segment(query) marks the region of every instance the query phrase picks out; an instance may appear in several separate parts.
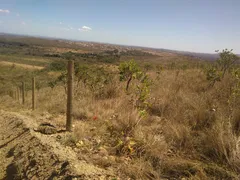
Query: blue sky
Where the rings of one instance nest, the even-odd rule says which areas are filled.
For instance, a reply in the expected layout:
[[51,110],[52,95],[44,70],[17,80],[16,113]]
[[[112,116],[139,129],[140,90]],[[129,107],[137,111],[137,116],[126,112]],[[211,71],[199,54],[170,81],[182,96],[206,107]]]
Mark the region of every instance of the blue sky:
[[91,41],[130,45],[134,45],[161,48],[190,51],[199,52],[214,53],[214,49],[233,48],[235,53],[240,53],[240,0],[0,0],[0,32],[34,35]]

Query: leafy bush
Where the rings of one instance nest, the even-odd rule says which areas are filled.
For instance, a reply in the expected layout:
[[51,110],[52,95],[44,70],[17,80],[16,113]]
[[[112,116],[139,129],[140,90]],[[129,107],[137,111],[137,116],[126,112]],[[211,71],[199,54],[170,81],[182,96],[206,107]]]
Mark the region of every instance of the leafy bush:
[[97,55],[97,59],[99,62],[108,63],[116,63],[120,58],[120,56],[118,55]]
[[[239,57],[231,52],[233,51],[231,50],[225,49],[221,51],[219,54],[220,58],[218,59],[214,65],[207,69],[206,74],[207,80],[211,81],[210,82],[210,86],[212,86],[216,83],[214,82],[220,81],[223,79],[226,73],[226,72],[230,72],[230,71],[235,63],[238,61],[239,61]],[[216,52],[218,52],[217,50]]]
[[56,80],[52,81],[51,81],[48,83],[49,87],[53,88],[57,85],[62,85],[64,88],[66,94],[67,90],[67,72],[65,71],[63,72],[62,72],[60,76],[58,76]]
[[123,62],[119,65],[120,81],[127,81],[126,87],[126,91],[128,91],[129,87],[130,84],[132,80],[137,78],[141,77],[142,73],[142,70],[141,72],[140,68],[137,63],[133,60],[129,61],[127,61]]
[[88,88],[96,97],[104,97],[102,96],[110,97],[109,93],[112,94],[112,89],[108,86],[112,84],[113,76],[110,72],[106,71],[104,68],[100,67],[91,66],[85,65],[75,65],[75,74],[77,81],[78,86],[81,81],[87,89]]
[[61,71],[66,70],[66,62],[62,61],[54,61],[51,63],[50,64],[47,69],[50,71]]
[[137,79],[138,80],[135,85],[136,85],[135,94],[135,106],[141,109],[146,109],[148,106],[147,100],[150,94],[150,86],[152,82],[147,74],[143,72],[134,60],[130,60],[132,61],[127,61],[120,64],[119,69],[120,77],[120,81],[127,81],[126,88],[127,93],[131,82],[133,79]]
[[136,93],[137,97],[136,106],[141,109],[147,109],[149,106],[148,99],[150,95],[150,87],[152,83],[152,82],[148,76],[146,74],[141,80],[139,84],[138,83]]
[[220,81],[221,79],[221,72],[218,72],[217,69],[213,66],[209,67],[206,71],[206,77],[209,82],[210,80],[210,86],[213,86],[214,85],[216,81]]
[[223,78],[226,72],[226,71],[230,70],[235,63],[239,60],[239,57],[232,52],[232,48],[231,50],[225,49],[220,53],[219,54],[220,58],[216,61],[220,71],[222,72],[222,78]]

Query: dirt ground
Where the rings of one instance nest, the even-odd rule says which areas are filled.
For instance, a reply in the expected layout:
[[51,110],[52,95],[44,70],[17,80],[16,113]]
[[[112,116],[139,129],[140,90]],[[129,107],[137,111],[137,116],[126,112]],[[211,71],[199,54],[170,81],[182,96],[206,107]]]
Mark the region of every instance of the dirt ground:
[[30,65],[24,64],[16,63],[4,61],[0,60],[0,64],[8,66],[16,65],[14,66],[21,67],[27,69],[33,69],[40,70],[44,68],[45,67],[37,66]]
[[69,147],[64,146],[57,142],[56,138],[61,138],[61,134],[56,135],[47,135],[35,131],[38,125],[34,119],[16,113],[0,110],[0,159],[1,157],[0,166],[0,179],[8,180],[17,179],[34,179],[38,180],[43,179],[97,179],[117,179],[113,172],[110,172],[90,164],[83,160],[79,159],[73,150]]

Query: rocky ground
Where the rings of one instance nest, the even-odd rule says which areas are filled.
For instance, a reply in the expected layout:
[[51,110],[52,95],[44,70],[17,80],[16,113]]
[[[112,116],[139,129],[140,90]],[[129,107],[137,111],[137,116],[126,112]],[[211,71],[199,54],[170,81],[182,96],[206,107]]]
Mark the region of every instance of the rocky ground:
[[[48,179],[117,179],[113,172],[99,168],[81,159],[79,159],[75,152],[69,147],[64,146],[57,141],[57,138],[61,138],[61,133],[66,133],[55,129],[48,124],[43,124],[40,126],[35,120],[17,113],[2,111],[1,109],[0,114],[0,159],[1,157],[0,166],[0,179]],[[54,136],[50,134],[55,133]]]

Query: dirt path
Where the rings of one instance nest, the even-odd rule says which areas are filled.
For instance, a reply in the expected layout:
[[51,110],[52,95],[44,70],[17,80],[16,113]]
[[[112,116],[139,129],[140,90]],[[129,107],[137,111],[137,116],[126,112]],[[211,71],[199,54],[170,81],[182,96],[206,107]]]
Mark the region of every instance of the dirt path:
[[0,159],[1,157],[0,166],[0,179],[37,179],[102,179],[114,179],[113,173],[97,167],[82,160],[78,159],[74,151],[69,147],[65,147],[56,141],[56,136],[44,135],[38,132],[32,130],[37,127],[36,121],[28,118],[17,113],[7,112],[0,109]]
[[39,66],[35,66],[31,65],[23,64],[12,62],[4,61],[0,60],[0,64],[8,66],[16,65],[15,66],[24,68],[29,69],[35,69],[40,70],[44,68],[45,67]]

